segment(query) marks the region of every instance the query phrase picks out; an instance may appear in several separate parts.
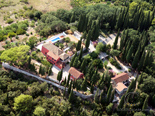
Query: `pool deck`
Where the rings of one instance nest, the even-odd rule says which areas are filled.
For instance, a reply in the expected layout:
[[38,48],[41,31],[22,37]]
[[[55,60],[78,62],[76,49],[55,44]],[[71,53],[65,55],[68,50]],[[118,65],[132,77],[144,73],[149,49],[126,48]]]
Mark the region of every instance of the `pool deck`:
[[44,41],[46,42],[46,43],[54,39],[59,37],[60,39],[60,36],[64,36],[68,35],[64,32],[62,33],[61,33],[57,35],[52,36],[52,37]]
[[64,37],[69,37],[70,39],[70,41],[74,41],[76,43],[80,40],[78,39],[74,36],[69,34]]
[[[61,33],[56,35],[55,35],[46,40],[41,42],[36,48],[40,50],[41,51],[42,49],[42,45],[45,43],[47,43],[51,41],[52,43],[51,39],[52,40],[59,37],[60,39],[60,36],[64,36],[68,35],[64,32]],[[56,41],[55,40],[55,42],[56,42]]]

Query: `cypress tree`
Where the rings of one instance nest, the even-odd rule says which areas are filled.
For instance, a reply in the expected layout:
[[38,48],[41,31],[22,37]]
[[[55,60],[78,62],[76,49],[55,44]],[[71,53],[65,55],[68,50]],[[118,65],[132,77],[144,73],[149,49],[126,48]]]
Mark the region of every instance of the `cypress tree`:
[[124,103],[125,93],[121,98],[119,105],[118,104],[118,109],[123,108]]
[[78,61],[79,61],[78,57],[76,57],[73,64],[73,67],[78,68]]
[[104,102],[104,97],[103,99],[104,94],[104,90],[101,91],[103,92],[101,92],[99,100],[102,105]]
[[70,78],[70,74],[69,72],[67,83],[67,88],[69,85]]
[[90,30],[89,32],[86,39],[86,44],[85,45],[87,50],[90,44],[90,39],[91,35],[90,34]]
[[124,44],[121,46],[125,47],[125,43],[126,43],[128,39],[129,30],[128,28],[125,32],[125,35],[123,40],[125,41],[121,42]]
[[83,91],[87,91],[87,82],[85,78],[81,86],[81,87]]
[[82,32],[83,24],[83,22],[84,20],[82,15],[80,15],[79,21],[77,26],[79,31]]
[[147,109],[148,105],[148,100],[149,96],[147,94],[147,97],[146,97],[142,107],[142,111],[143,110]]
[[57,79],[60,83],[59,79],[60,81],[60,72],[58,72]]
[[84,20],[83,27],[83,32],[87,31],[88,18],[88,16],[87,18],[85,14],[84,16]]
[[133,45],[131,45],[131,46],[128,53],[126,57],[127,63],[128,61],[128,64],[131,59],[133,51]]
[[72,89],[70,94],[69,95],[69,102],[72,103],[73,103],[74,99],[73,89]]
[[63,72],[63,68],[62,68],[60,74],[62,80]]
[[83,39],[86,39],[87,35],[87,32],[85,31],[82,36]]
[[138,72],[142,71],[140,70],[143,69],[143,65],[145,57],[145,51],[143,51],[143,53],[138,66],[138,70],[137,68]]
[[99,103],[99,98],[98,100],[99,92],[99,88],[98,88],[95,94],[95,98],[94,99],[96,103]]
[[76,86],[76,82],[74,78],[73,84],[73,88],[74,90]]
[[115,28],[117,29],[121,28],[123,20],[123,15],[122,17],[123,14],[121,10],[118,16],[118,20],[117,20]]
[[31,55],[28,60],[28,66],[30,69],[31,65]]
[[94,87],[92,83],[91,86],[90,90],[93,95],[94,92]]
[[39,73],[40,74],[41,74],[42,66],[40,64]]
[[91,79],[91,84],[95,84],[96,80],[96,73],[94,73]]
[[97,19],[95,27],[94,36],[93,35],[95,41],[96,40],[97,40],[99,35],[100,29],[99,25],[100,21],[98,20]]
[[70,94],[72,87],[72,82],[71,80],[68,90],[68,94]]
[[134,88],[135,84],[134,86],[135,82],[134,79],[130,84],[127,90],[126,94],[130,92],[132,92],[130,91]]
[[127,42],[127,45],[125,49],[124,60],[126,60],[127,55],[131,46],[131,41],[129,39]]
[[135,55],[134,59],[132,63],[132,68],[136,69],[137,67],[140,55],[140,47],[139,47]]
[[66,78],[65,76],[64,84],[66,87]]
[[109,105],[111,93],[112,91],[112,85],[110,85],[110,86],[107,93],[106,101]]
[[149,66],[151,66],[153,61],[154,61],[152,53],[150,52],[149,56],[148,65]]
[[143,72],[139,77],[138,81],[138,85],[142,84],[143,82]]
[[150,10],[148,13],[147,19],[146,23],[147,21],[146,25],[146,29],[148,29],[149,28],[152,21],[150,21]]
[[77,51],[74,56],[72,58],[70,63],[70,67],[72,67],[75,59],[77,56]]
[[63,92],[63,99],[65,96],[66,90],[66,86],[65,85],[65,90]]
[[45,67],[42,67],[41,70],[41,74],[42,76],[45,75]]
[[[104,78],[101,77],[99,81],[98,82],[98,86],[101,90],[100,86],[103,81],[104,83]],[[103,75],[104,77],[104,74]]]
[[153,95],[152,100],[153,105],[155,108],[155,95]]
[[72,13],[71,20],[70,18],[70,23],[74,22],[75,20],[75,13]]
[[84,71],[84,70],[86,66],[86,59],[84,59],[81,65],[80,70],[83,71]]
[[111,22],[110,25],[111,23],[111,30],[113,30],[116,24],[116,19],[117,9],[116,9]]
[[123,49],[122,55],[121,58],[122,61],[125,61],[126,56],[125,55],[126,51],[125,53],[126,49],[127,48]]
[[115,92],[115,88],[112,92],[110,102],[112,102],[114,98]]
[[123,31],[120,42],[120,47],[119,49],[121,52],[124,46],[123,45],[123,43],[125,35],[125,30],[123,30]]
[[79,58],[80,62],[83,54],[83,46],[80,51]]
[[120,29],[119,29],[115,39],[115,41],[113,45],[113,49],[117,49],[118,37],[119,37]]
[[51,67],[48,69],[48,76],[51,75],[52,72]]
[[129,23],[129,15],[127,13],[127,17],[126,15],[123,27],[125,29],[128,27]]
[[149,51],[146,52],[148,53],[146,53],[143,65],[143,67],[146,67],[149,63]]
[[76,49],[78,52],[81,48],[81,40],[79,40],[77,44]]

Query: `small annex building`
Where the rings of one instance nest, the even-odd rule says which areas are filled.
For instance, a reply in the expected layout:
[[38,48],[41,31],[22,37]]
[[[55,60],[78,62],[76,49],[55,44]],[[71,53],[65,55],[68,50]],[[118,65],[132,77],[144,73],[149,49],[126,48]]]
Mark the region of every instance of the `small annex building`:
[[117,94],[118,92],[118,95],[122,95],[123,93],[127,91],[127,87],[121,82],[119,82],[118,84],[117,82],[116,88],[115,86],[116,90]]
[[116,77],[111,78],[112,82],[116,87],[117,83],[122,82],[122,83],[127,81],[129,78],[129,77],[128,73],[122,73],[115,76]]
[[43,44],[41,52],[45,55],[47,60],[53,64],[54,64],[60,69],[64,68],[66,63],[69,59],[69,55],[63,52],[63,51],[53,44],[49,42],[50,43],[47,43]]
[[71,67],[68,72],[69,72],[70,76],[71,75],[70,77],[72,80],[76,79],[74,80],[81,78],[83,78],[84,74],[79,71],[73,67]]

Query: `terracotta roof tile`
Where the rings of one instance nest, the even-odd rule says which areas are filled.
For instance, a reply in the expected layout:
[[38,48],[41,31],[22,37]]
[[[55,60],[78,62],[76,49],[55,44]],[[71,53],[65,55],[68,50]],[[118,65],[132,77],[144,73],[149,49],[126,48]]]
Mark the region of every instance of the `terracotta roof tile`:
[[111,79],[114,80],[116,84],[120,82],[121,82],[125,81],[129,79],[129,75],[126,73],[122,73],[118,75],[117,75]]
[[117,83],[116,88],[120,93],[123,89],[127,88],[122,82],[118,82],[120,83]]
[[56,55],[52,52],[50,51],[46,54],[48,55],[54,59],[56,60],[60,57]]
[[77,77],[78,79],[81,74],[84,74],[82,73],[73,67],[71,67],[68,72],[74,77],[77,79]]
[[55,55],[59,55],[58,56],[63,53],[63,51],[53,44],[49,43],[47,43],[42,46],[44,47],[55,54]]
[[[54,58],[54,59],[58,59],[59,57],[63,60],[64,60],[69,57],[69,55],[63,52],[63,51],[53,44],[49,43],[51,42],[45,44],[42,46],[49,50],[48,54],[46,55],[48,55]],[[50,52],[50,53],[49,54],[49,52]]]

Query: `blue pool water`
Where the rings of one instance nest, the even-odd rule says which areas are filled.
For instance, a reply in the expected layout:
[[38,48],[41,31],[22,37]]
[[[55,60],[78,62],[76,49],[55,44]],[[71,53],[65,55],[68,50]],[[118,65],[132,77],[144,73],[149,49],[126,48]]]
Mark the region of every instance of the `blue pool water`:
[[50,41],[54,42],[53,43],[61,39],[58,37]]

